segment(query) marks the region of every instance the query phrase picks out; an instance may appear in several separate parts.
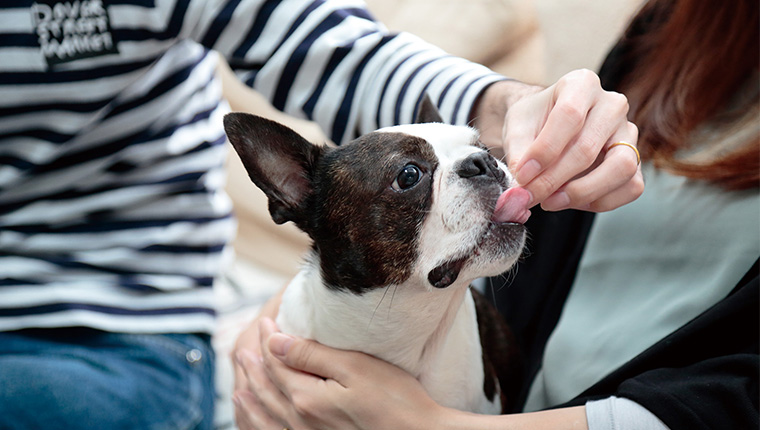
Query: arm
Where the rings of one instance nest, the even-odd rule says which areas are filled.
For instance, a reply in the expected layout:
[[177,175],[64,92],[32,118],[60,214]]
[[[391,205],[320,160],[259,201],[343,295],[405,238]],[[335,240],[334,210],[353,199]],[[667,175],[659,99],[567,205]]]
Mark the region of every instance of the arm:
[[362,353],[336,350],[305,339],[295,338],[278,333],[272,320],[263,319],[260,326],[262,343],[260,356],[254,353],[241,355],[242,364],[249,379],[252,394],[239,398],[239,424],[243,429],[285,428],[396,429],[523,429],[586,430],[585,408],[581,406],[549,411],[515,415],[495,416],[477,415],[445,408],[437,404],[430,398],[416,379],[394,366]]
[[[264,319],[260,325],[262,336],[261,355],[241,355],[241,361],[255,394],[241,400],[239,410],[244,428],[265,428],[290,425],[299,428],[337,428],[360,429],[402,428],[477,429],[581,429],[598,430],[636,428],[665,430],[669,428],[656,416],[638,402],[614,396],[580,406],[572,406],[537,412],[498,416],[479,415],[444,408],[431,400],[414,378],[394,366],[361,353],[336,350],[311,341],[292,337],[278,333],[272,321]],[[742,428],[756,424],[757,413],[752,394],[745,393],[745,388],[751,391],[756,387],[757,371],[756,355],[747,354],[712,360],[684,369],[663,369],[647,373],[622,384],[619,391],[624,395],[638,398],[666,415],[685,418],[677,428],[688,422],[688,428],[710,428],[730,421]],[[704,407],[695,409],[690,406],[700,404]]]
[[416,107],[426,92],[437,105],[446,121],[466,125],[473,102],[489,84],[505,78],[480,65],[452,56],[408,33],[392,33],[374,19],[361,1],[336,1],[316,2],[301,0],[267,1],[245,0],[236,4],[216,5],[212,3],[204,9],[203,17],[197,25],[193,38],[222,54],[242,81],[264,95],[276,108],[294,116],[315,120],[335,143],[340,144],[380,127],[413,122]]
[[425,94],[437,105],[445,121],[456,124],[474,123],[491,147],[503,147],[518,181],[533,195],[533,204],[542,203],[545,209],[558,210],[572,207],[595,211],[611,210],[637,198],[644,189],[634,152],[621,146],[607,152],[613,142],[624,141],[635,145],[638,131],[626,118],[628,103],[623,95],[604,91],[596,75],[588,71],[573,71],[545,90],[507,79],[480,65],[452,56],[408,33],[391,33],[373,18],[360,1],[328,1],[319,3],[301,0],[267,1],[249,0],[221,5],[210,2],[195,29],[195,39],[224,55],[241,80],[261,93],[277,108],[291,115],[316,121],[334,142],[340,144],[381,127],[414,122],[417,107]]

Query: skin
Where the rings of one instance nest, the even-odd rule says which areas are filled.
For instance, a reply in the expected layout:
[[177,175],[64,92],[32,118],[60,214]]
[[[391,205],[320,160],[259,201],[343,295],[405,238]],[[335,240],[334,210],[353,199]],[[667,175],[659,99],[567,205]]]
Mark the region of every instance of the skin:
[[607,151],[613,143],[622,141],[635,145],[638,138],[638,128],[627,120],[628,104],[624,95],[603,90],[597,75],[588,70],[576,70],[564,76],[552,86],[543,89],[514,81],[497,83],[488,88],[476,108],[474,124],[481,132],[482,141],[496,151],[503,150],[509,167],[519,183],[533,195],[530,207],[540,203],[544,210],[555,211],[572,208],[597,212],[605,212],[627,204],[639,197],[643,191],[644,184],[635,153],[629,148],[618,146]]
[[[236,422],[241,429],[381,429],[416,428],[465,429],[587,429],[584,407],[499,416],[485,416],[447,409],[433,402],[414,378],[392,365],[361,353],[336,350],[308,340],[295,338],[279,333],[273,321],[281,300],[281,292],[266,304],[257,320],[241,334],[232,353],[236,373],[234,398]],[[596,212],[609,211],[633,201],[643,193],[644,183],[635,152],[622,145],[609,148],[613,143],[621,141],[636,145],[638,134],[636,126],[627,121],[628,103],[622,94],[602,90],[597,75],[587,70],[579,70],[567,74],[551,87],[543,88],[512,81],[494,83],[484,92],[473,111],[473,125],[481,131],[481,140],[497,154],[503,154],[518,183],[531,194],[531,207],[540,204],[544,210],[555,211],[572,208]]]
[[274,322],[265,316],[258,323],[261,356],[250,350],[238,354],[238,363],[248,380],[249,391],[236,392],[235,399],[239,411],[237,415],[239,428],[268,429],[280,429],[284,427],[295,430],[306,429],[427,429],[432,428],[448,430],[467,429],[565,429],[570,430],[587,429],[584,406],[524,414],[496,416],[478,415],[442,407],[429,398],[417,380],[397,367],[362,353],[335,350],[313,341],[289,336],[278,332]]

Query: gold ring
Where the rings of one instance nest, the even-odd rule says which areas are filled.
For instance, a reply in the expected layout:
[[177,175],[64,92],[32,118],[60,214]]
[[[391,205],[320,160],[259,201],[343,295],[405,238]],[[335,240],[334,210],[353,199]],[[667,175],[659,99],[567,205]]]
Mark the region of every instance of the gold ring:
[[618,142],[611,144],[608,149],[608,151],[614,147],[620,145],[626,146],[630,148],[635,152],[637,159],[637,166],[639,166],[641,162],[641,159],[640,154],[637,148],[633,145],[629,143],[625,142]]

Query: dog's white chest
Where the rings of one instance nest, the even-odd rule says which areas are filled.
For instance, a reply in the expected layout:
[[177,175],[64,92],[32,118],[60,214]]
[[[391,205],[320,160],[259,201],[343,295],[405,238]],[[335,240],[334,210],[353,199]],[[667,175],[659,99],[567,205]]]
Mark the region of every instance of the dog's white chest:
[[[417,300],[398,290],[391,305],[392,290],[386,293],[380,290],[360,296],[349,293],[327,290],[308,270],[300,273],[286,289],[277,322],[283,332],[316,340],[334,348],[361,351],[397,365],[416,377],[435,401],[444,406],[479,413],[497,414],[502,411],[498,396],[490,402],[484,394],[484,370],[474,302],[469,291],[465,289],[459,292],[460,296],[449,301],[453,307],[442,314],[442,308],[450,304],[431,299],[440,291],[430,292],[427,298],[423,292]],[[443,300],[444,294],[437,294]]]

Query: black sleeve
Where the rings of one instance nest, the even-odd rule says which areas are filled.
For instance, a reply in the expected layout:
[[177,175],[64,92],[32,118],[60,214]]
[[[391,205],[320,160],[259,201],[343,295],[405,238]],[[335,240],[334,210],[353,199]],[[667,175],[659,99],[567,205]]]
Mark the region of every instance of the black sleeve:
[[650,371],[622,383],[618,391],[618,396],[628,398],[637,402],[657,416],[672,429],[757,429],[759,425],[757,404],[758,400],[758,356],[751,354],[738,354],[709,359],[684,368],[662,368]]

